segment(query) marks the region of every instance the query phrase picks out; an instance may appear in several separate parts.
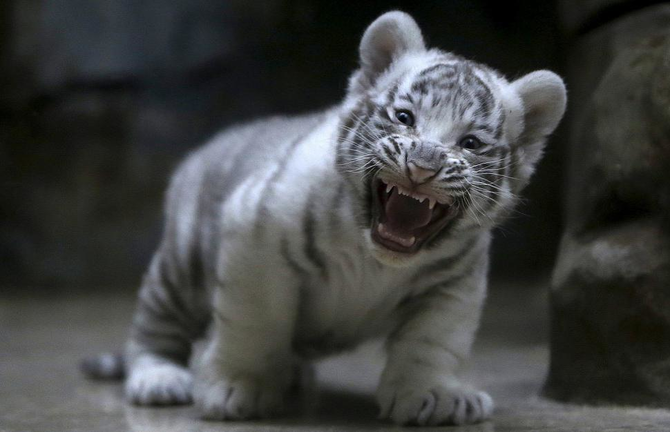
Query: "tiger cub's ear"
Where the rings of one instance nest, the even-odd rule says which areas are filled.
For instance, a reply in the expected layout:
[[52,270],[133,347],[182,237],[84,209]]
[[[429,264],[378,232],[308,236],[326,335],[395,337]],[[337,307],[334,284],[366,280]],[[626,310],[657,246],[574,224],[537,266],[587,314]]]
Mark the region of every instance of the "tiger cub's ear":
[[566,89],[562,79],[552,71],[541,70],[526,75],[510,84],[521,100],[523,107],[523,129],[517,141],[513,146],[516,161],[514,169],[514,175],[516,183],[515,188],[517,192],[526,185],[535,169],[535,165],[541,158],[547,137],[555,130],[564,114],[567,100]]
[[350,82],[350,92],[363,91],[373,85],[376,80],[390,65],[394,60],[403,54],[410,52],[418,52],[426,50],[421,31],[417,24],[411,16],[403,12],[393,11],[382,15],[373,22],[366,30],[362,38],[359,50],[361,69],[355,73]]

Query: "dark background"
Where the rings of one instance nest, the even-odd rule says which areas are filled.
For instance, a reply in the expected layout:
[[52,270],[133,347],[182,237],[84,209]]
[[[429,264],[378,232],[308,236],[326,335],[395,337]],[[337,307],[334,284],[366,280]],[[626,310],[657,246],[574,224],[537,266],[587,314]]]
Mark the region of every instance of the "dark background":
[[[558,29],[554,1],[514,0],[391,1],[243,0],[3,0],[0,4],[0,289],[7,291],[49,291],[119,287],[135,289],[160,236],[162,195],[171,171],[181,158],[220,128],[265,114],[305,112],[336,103],[343,97],[348,75],[356,67],[358,42],[366,26],[381,13],[397,8],[414,15],[430,44],[491,65],[512,78],[540,68],[563,72],[562,38]],[[547,152],[516,216],[497,232],[494,250],[494,277],[523,279],[547,276],[553,262],[561,227],[561,194],[564,151],[560,133],[550,141]]]

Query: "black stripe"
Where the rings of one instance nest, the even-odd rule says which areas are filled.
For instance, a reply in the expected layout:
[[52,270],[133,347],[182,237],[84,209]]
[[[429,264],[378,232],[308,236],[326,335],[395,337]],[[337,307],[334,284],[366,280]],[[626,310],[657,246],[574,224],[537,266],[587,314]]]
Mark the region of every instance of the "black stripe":
[[291,254],[290,249],[288,238],[282,237],[280,245],[280,252],[282,257],[286,263],[296,275],[302,279],[306,279],[309,275],[307,271],[297,262]]
[[304,246],[304,253],[306,257],[320,272],[324,278],[327,278],[327,272],[326,261],[322,253],[318,248],[316,244],[316,223],[317,223],[312,204],[314,201],[311,196],[307,199],[306,206],[306,210],[303,225],[303,232],[305,241]]
[[[409,306],[411,309],[413,304],[420,306],[412,309],[426,310],[426,308],[420,304],[422,299],[431,299],[437,297],[449,296],[450,301],[453,297],[452,293],[445,291],[459,283],[468,276],[472,275],[472,268],[476,261],[481,257],[481,252],[472,254],[469,251],[461,256],[462,257],[470,257],[463,266],[463,270],[458,274],[450,276],[446,279],[435,283],[422,290],[421,294],[409,297],[403,300],[399,306]],[[476,239],[474,239],[473,244],[477,243]]]
[[421,280],[432,276],[436,273],[452,268],[459,263],[461,259],[469,254],[474,246],[476,245],[478,238],[474,237],[466,242],[462,248],[457,251],[454,255],[442,258],[421,267],[417,271],[410,281],[410,285],[414,285]]
[[473,130],[477,130],[482,131],[488,134],[492,135],[496,132],[495,131],[491,126],[490,124],[479,124],[481,125],[477,125],[473,126]]
[[425,77],[430,74],[434,72],[439,70],[442,72],[440,76],[445,75],[452,76],[456,74],[456,67],[452,64],[448,64],[440,63],[435,65],[434,65],[423,70],[419,75],[419,77]]
[[430,81],[424,80],[420,80],[414,82],[411,87],[411,91],[423,95],[427,95],[429,92]]
[[456,81],[443,81],[434,84],[434,89],[438,92],[451,92],[456,87],[457,83]]
[[194,307],[184,299],[183,293],[192,292],[180,284],[174,282],[170,270],[171,266],[165,262],[163,256],[157,255],[151,265],[140,292],[139,301],[140,315],[142,310],[155,320],[178,325],[193,338],[200,336],[208,318],[207,314],[194,313]]
[[163,259],[160,259],[158,266],[158,270],[159,284],[163,287],[163,291],[168,295],[167,301],[172,305],[174,310],[179,314],[190,321],[192,314],[191,307],[185,301],[181,293],[185,287],[178,285],[178,282],[174,282],[174,275],[170,273],[172,266]]
[[[391,105],[394,101],[397,94],[399,88],[399,84],[397,82],[390,90],[387,95],[387,103]],[[386,113],[386,110],[383,111]]]
[[399,156],[401,154],[401,150],[400,146],[397,141],[393,137],[389,137],[389,141],[393,144],[394,148],[396,151]]
[[384,145],[383,144],[382,149],[387,156],[392,160],[395,160],[394,155],[394,154],[388,145]]
[[140,313],[145,312],[150,315],[159,320],[173,321],[171,311],[170,313],[169,308],[165,302],[161,297],[156,297],[153,295],[150,297],[141,294],[139,300],[138,308],[139,307],[141,311]]
[[445,87],[452,88],[458,81],[457,77],[457,73],[456,68],[450,71],[448,70],[433,78],[437,82],[440,87]]
[[273,194],[275,185],[285,171],[291,157],[300,144],[311,131],[311,130],[296,137],[290,144],[273,173],[267,181],[261,193],[259,204],[258,212],[253,231],[255,236],[257,237],[261,235],[266,224],[266,220],[269,214],[267,203],[269,199]]
[[498,123],[496,126],[495,131],[495,137],[497,141],[501,138],[503,131],[503,127],[506,117],[505,111],[502,109],[498,109],[499,114]]
[[199,336],[200,329],[192,315],[185,315],[177,312],[171,300],[161,297],[153,288],[150,293],[150,297],[144,296],[140,297],[140,302],[139,307],[151,317],[150,320],[156,322],[161,322],[171,326],[178,325],[185,333],[195,337]]
[[403,94],[399,96],[399,98],[404,100],[412,104],[414,104],[414,100],[410,94]]

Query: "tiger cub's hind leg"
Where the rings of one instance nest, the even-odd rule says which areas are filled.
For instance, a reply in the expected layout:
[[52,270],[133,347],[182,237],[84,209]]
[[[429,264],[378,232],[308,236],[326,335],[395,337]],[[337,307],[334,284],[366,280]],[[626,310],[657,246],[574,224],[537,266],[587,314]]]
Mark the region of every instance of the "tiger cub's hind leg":
[[184,293],[177,290],[177,286],[161,262],[160,254],[156,255],[142,286],[132,328],[131,337],[127,347],[128,375],[125,386],[126,397],[133,403],[139,405],[171,405],[186,404],[192,402],[192,374],[188,366],[193,341],[204,332],[203,318],[196,316],[195,305],[186,304]]

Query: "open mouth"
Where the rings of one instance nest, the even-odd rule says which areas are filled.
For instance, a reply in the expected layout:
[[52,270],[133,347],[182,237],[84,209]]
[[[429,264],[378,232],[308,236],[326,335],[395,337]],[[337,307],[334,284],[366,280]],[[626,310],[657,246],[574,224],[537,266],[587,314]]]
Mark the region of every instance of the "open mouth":
[[374,208],[372,224],[372,238],[375,242],[389,250],[409,254],[417,252],[425,242],[446,227],[458,214],[458,209],[452,197],[443,197],[439,198],[419,192],[414,191],[395,183],[379,179],[373,185],[373,204]]

